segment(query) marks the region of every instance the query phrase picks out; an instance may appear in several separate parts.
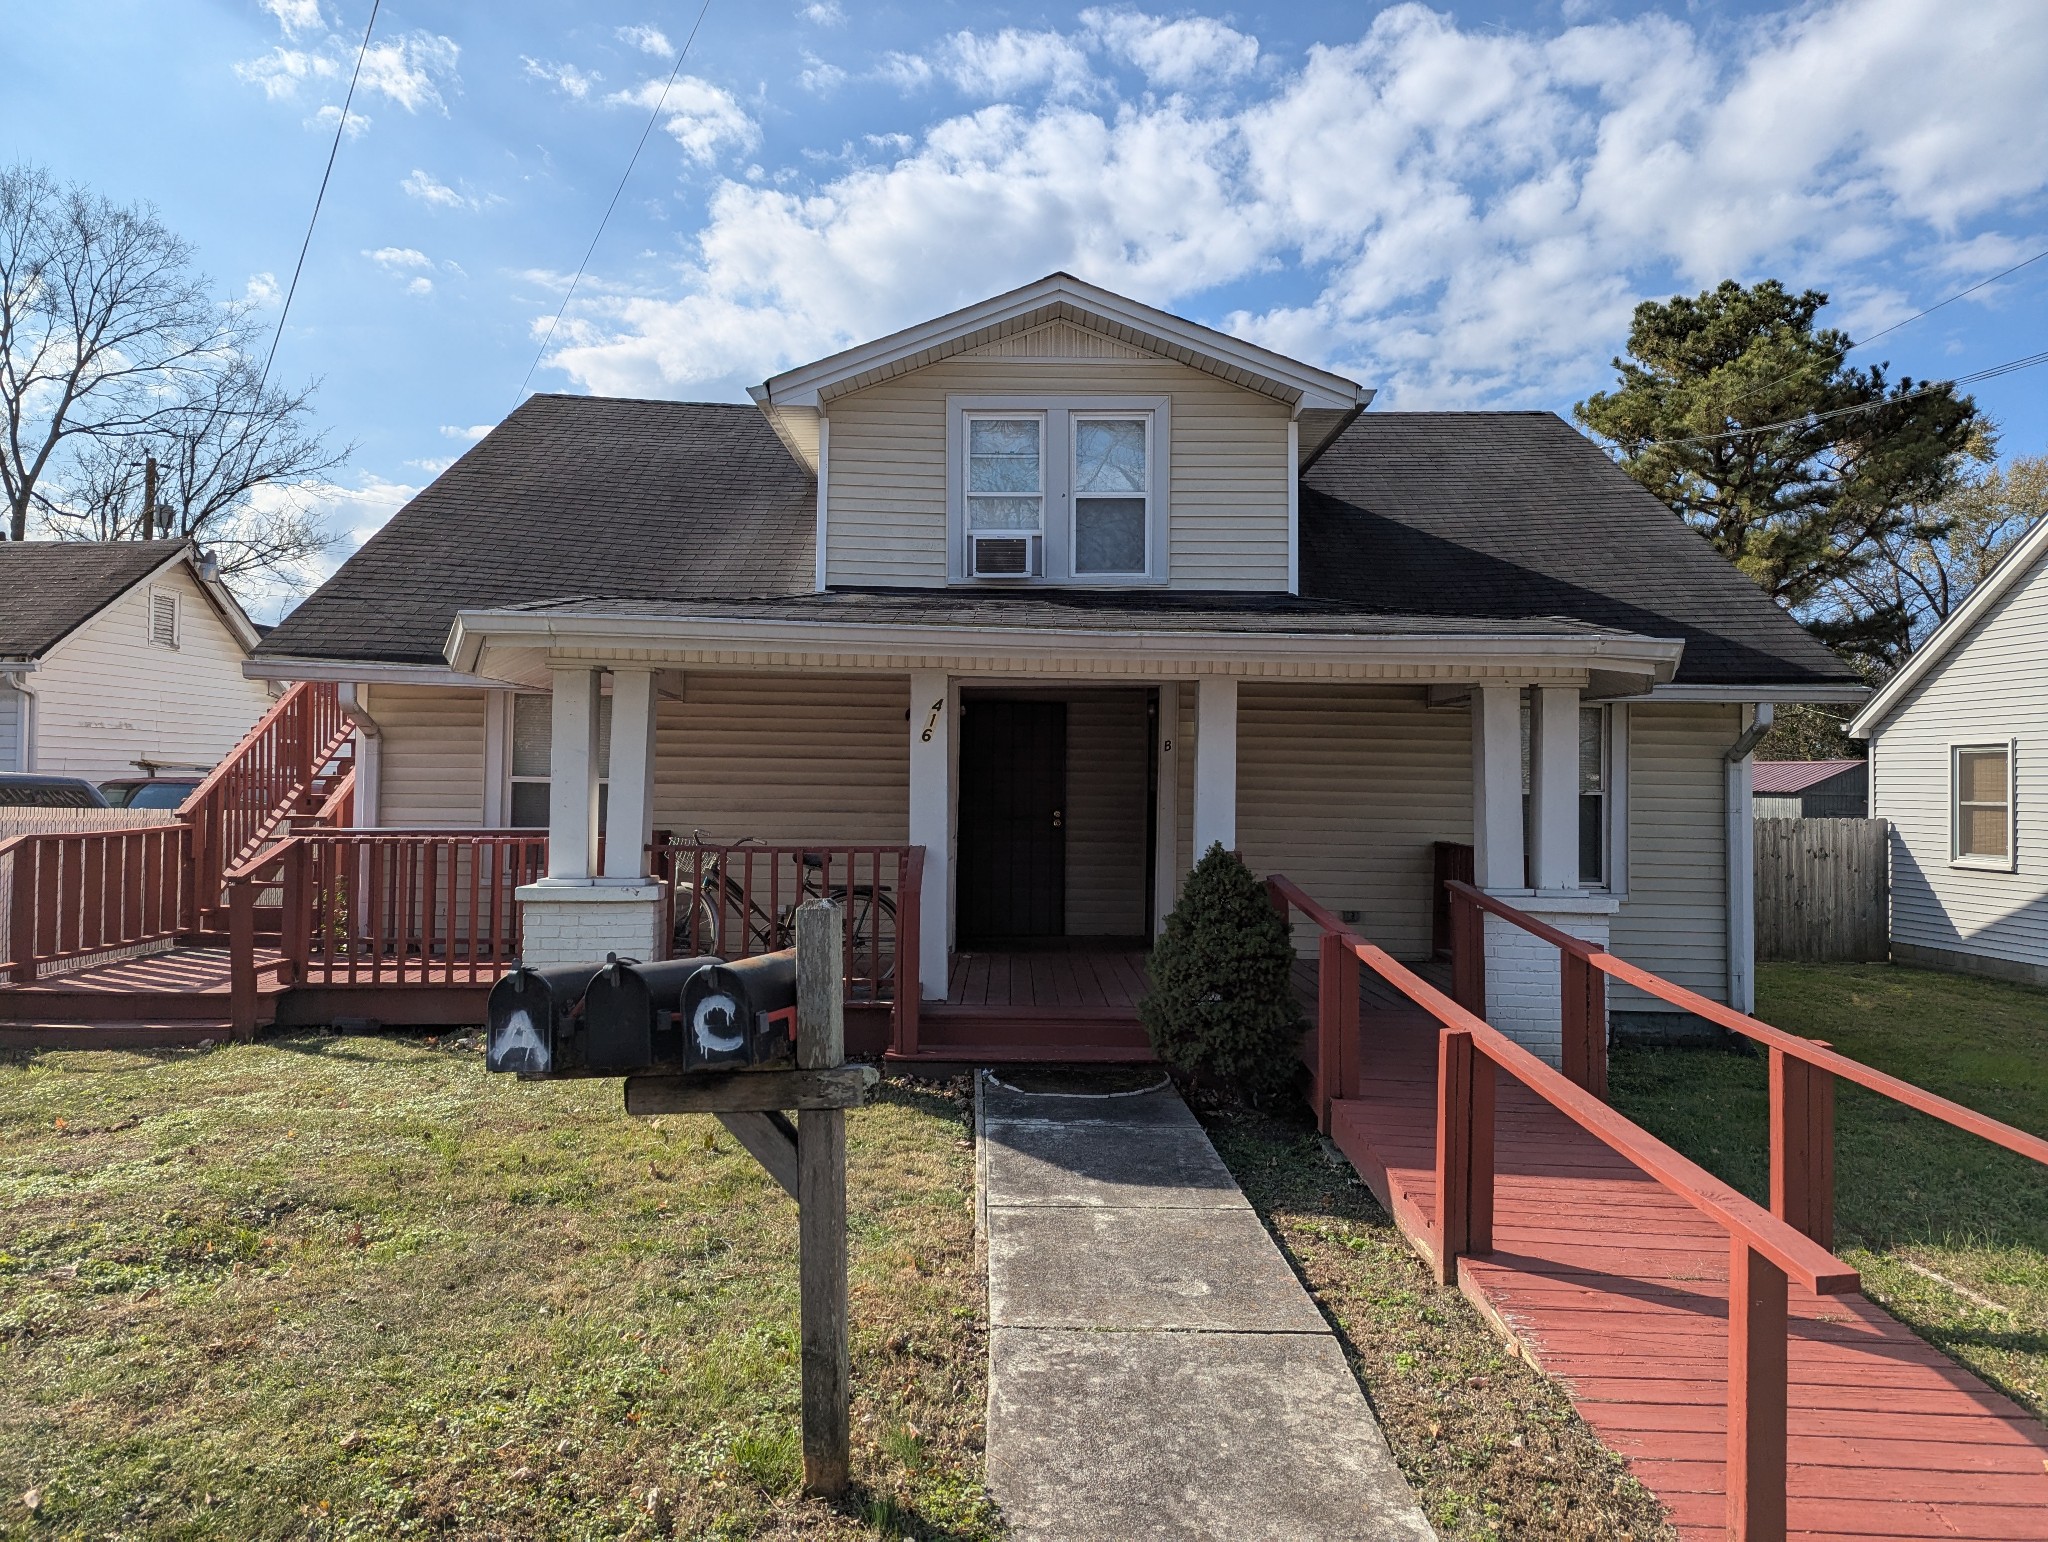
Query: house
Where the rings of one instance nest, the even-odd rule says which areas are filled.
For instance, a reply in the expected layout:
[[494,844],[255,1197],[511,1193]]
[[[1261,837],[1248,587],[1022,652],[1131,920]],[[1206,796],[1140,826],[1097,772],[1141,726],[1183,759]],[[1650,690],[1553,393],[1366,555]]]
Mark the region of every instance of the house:
[[2048,739],[2048,523],[2028,533],[1853,720],[1848,731],[1870,743],[1871,813],[1891,822],[1892,956],[1900,962],[2048,984],[2048,801],[2028,793],[2028,777]]
[[[1194,857],[1217,842],[1290,877],[1398,957],[1428,956],[1440,849],[1466,847],[1481,886],[1721,1001],[1750,1001],[1748,761],[1757,703],[1861,700],[1845,668],[1584,438],[1547,412],[1367,412],[1372,392],[1342,377],[1060,274],[767,379],[746,405],[535,395],[404,508],[256,650],[254,675],[336,682],[358,725],[356,818],[385,828],[547,826],[548,874],[518,891],[529,961],[662,953],[671,903],[776,916],[803,884],[883,896],[907,945],[901,978],[870,984],[923,1002],[921,1055],[1111,1052],[1138,1042],[1129,986]],[[1558,1043],[1555,951],[1505,924],[1488,935],[1490,1017],[1553,1057]],[[1616,1017],[1648,1021],[1661,1004],[1616,992]],[[677,901],[659,873],[679,861],[692,887]],[[649,850],[656,830],[708,840]]]
[[132,542],[20,542],[0,544],[0,769],[75,775],[95,782],[156,772],[207,770],[227,754],[271,704],[271,689],[243,671],[260,635],[205,557],[187,540]]
[[1753,811],[1756,818],[1860,818],[1868,815],[1869,767],[1864,760],[1837,759],[1816,761],[1756,761],[1753,770]]

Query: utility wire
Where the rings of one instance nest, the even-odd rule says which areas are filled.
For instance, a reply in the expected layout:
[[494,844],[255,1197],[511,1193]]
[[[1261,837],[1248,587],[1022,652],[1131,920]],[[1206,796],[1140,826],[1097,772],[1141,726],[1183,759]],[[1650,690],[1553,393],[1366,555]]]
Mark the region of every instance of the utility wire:
[[353,97],[382,0],[372,0],[370,13],[344,100],[305,236],[264,365],[256,395],[259,401],[277,350],[303,268],[348,120]]
[[555,317],[551,321],[515,397],[515,407],[523,396],[575,292],[652,131],[659,119],[665,104],[709,8],[710,0],[704,0],[697,17],[677,56],[674,65],[637,142]]

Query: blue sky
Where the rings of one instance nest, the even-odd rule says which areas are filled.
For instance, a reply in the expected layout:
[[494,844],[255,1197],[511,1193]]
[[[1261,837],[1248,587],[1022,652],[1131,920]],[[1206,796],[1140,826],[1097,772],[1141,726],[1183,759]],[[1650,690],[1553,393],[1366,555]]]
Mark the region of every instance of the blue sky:
[[[1694,1],[1167,8],[716,0],[532,388],[732,400],[769,373],[1059,268],[1345,372],[1381,389],[1380,406],[1536,406],[1560,409],[1606,382],[1636,300],[1776,275],[1835,296],[1827,316],[1862,337],[2048,245],[2048,19],[2037,0],[1840,0],[1781,8]],[[509,412],[699,3],[387,0],[277,362],[283,377],[320,380],[319,419],[357,451],[333,483],[303,490],[342,535],[337,561],[477,433]],[[0,0],[13,57],[0,103],[0,158],[34,160],[120,200],[147,199],[194,244],[220,291],[274,308],[297,251],[370,0]],[[1954,375],[2048,349],[2048,261],[1856,354],[1922,378]],[[1976,387],[2012,455],[2048,450],[2048,368]]]

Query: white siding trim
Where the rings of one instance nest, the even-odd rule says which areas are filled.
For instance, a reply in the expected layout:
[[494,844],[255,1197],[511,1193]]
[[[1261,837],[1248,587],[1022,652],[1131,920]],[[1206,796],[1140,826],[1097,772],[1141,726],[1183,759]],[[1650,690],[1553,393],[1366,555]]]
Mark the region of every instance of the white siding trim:
[[1292,596],[1300,593],[1299,445],[1299,417],[1290,417],[1287,427],[1286,462],[1287,508],[1287,589]]
[[1179,682],[1166,682],[1158,687],[1156,807],[1153,936],[1163,933],[1165,922],[1176,901],[1182,868],[1179,858],[1182,690]]
[[830,418],[821,414],[818,424],[816,529],[815,536],[814,591],[823,592],[827,587],[828,563],[828,493],[830,478],[829,445]]

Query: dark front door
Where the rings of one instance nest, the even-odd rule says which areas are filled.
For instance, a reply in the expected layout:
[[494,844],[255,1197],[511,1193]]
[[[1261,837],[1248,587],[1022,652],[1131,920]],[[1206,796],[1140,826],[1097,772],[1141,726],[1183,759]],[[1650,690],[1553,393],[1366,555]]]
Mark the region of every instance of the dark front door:
[[1059,936],[1064,934],[1066,703],[1057,701],[971,700],[964,705],[959,770],[959,814],[958,935],[962,945]]

